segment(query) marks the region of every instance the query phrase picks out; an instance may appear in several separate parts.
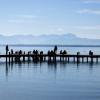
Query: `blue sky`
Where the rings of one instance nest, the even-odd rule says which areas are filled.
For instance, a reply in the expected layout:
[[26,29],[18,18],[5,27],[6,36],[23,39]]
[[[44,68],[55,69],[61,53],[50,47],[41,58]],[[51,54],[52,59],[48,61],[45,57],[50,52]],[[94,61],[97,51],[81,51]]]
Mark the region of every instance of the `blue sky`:
[[96,38],[100,39],[100,0],[0,0],[0,34],[3,35],[13,35],[22,34],[20,35],[27,34],[37,35],[48,34],[59,34],[59,35],[68,33],[72,33],[80,37],[92,38]]

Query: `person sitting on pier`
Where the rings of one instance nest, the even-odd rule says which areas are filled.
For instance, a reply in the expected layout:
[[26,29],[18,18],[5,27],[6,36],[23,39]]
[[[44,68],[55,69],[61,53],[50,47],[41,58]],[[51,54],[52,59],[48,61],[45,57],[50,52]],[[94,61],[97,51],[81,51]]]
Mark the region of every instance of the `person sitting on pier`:
[[56,54],[53,50],[49,51],[51,50],[48,51],[48,56],[55,56]]
[[40,51],[40,55],[43,55],[43,51]]
[[43,51],[40,51],[40,59],[39,57],[40,61],[43,61]]
[[60,50],[60,54],[64,55],[68,53],[67,52],[65,49],[64,51]]
[[48,52],[48,57],[50,54],[50,49]]
[[67,53],[67,51],[65,49],[63,52],[63,55],[66,55]]
[[8,45],[6,45],[6,55],[7,55],[9,50]]
[[35,54],[35,50],[33,50],[33,54]]
[[54,56],[55,54],[56,53],[52,50],[51,49],[50,55]]
[[22,54],[22,50],[20,50],[19,53],[20,56]]
[[60,54],[63,54],[62,50],[60,50]]
[[80,55],[80,52],[77,52],[77,55]]
[[13,54],[13,49],[11,49],[11,54]]
[[31,54],[31,51],[28,51],[28,55]]
[[37,49],[35,53],[36,53],[37,56],[38,54],[38,50]]
[[89,54],[90,55],[91,55],[92,57],[93,53],[90,49]]

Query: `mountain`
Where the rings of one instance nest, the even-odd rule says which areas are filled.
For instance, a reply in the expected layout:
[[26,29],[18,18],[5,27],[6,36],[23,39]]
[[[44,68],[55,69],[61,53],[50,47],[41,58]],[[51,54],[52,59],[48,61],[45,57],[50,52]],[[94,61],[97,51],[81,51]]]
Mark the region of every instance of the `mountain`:
[[56,44],[63,45],[100,45],[100,40],[98,39],[94,39],[80,38],[72,34],[65,34],[63,35],[42,35],[38,36],[28,35],[22,35],[8,36],[4,36],[0,35],[0,45],[9,44],[32,44],[30,45],[39,44],[45,44],[49,45],[47,44],[52,45]]

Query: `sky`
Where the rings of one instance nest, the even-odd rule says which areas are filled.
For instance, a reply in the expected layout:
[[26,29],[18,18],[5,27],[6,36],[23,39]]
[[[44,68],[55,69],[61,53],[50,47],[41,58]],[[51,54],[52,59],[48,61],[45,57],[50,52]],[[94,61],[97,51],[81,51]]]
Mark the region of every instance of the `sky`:
[[55,34],[59,35],[71,33],[83,38],[91,38],[100,39],[100,0],[0,0],[0,35],[5,35],[9,36],[10,35],[26,35],[30,34],[34,35],[38,35],[47,34],[45,35],[51,34]]

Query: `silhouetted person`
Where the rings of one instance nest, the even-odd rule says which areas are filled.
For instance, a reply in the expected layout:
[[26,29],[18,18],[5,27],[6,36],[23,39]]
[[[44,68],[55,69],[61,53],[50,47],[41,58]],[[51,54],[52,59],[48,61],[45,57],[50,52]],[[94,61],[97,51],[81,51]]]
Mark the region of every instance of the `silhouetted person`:
[[57,53],[57,49],[58,49],[56,45],[54,48],[54,53]]
[[13,49],[11,49],[11,54],[13,54]]
[[50,51],[49,49],[48,54],[50,57]]
[[40,51],[40,61],[43,61],[43,51]]
[[68,53],[67,52],[65,49],[63,52],[64,55]]
[[35,54],[35,50],[33,50],[33,54]]
[[91,49],[89,52],[89,55],[91,55]]
[[60,50],[60,54],[62,54],[62,50]]
[[80,55],[80,52],[77,52],[77,55]]
[[20,50],[19,53],[20,56],[22,54],[22,50]]
[[43,51],[40,51],[40,55],[43,55]]
[[51,49],[50,55],[54,56],[55,54],[56,53],[52,50]]
[[8,45],[6,45],[6,55],[7,55],[9,50]]
[[35,53],[36,53],[37,56],[38,54],[38,50],[37,49]]
[[89,54],[89,55],[93,55],[93,53],[90,49]]
[[93,52],[90,54],[93,55]]

